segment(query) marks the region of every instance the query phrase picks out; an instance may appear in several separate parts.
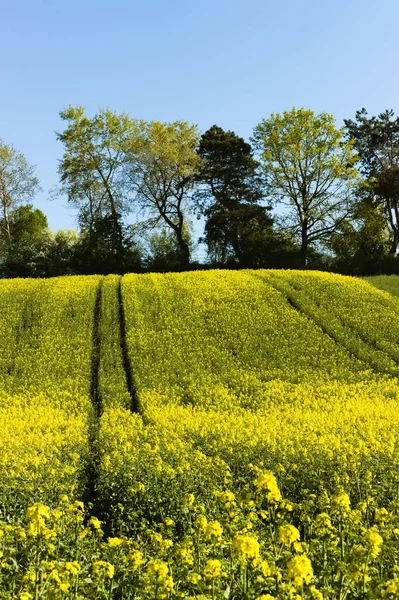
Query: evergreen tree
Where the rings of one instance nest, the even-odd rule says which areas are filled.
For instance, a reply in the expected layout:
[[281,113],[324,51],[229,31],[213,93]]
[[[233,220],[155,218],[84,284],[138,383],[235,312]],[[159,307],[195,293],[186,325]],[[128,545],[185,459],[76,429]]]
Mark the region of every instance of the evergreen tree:
[[262,180],[260,175],[259,164],[253,157],[251,146],[233,132],[224,130],[214,124],[210,129],[201,136],[198,152],[202,160],[196,179],[198,187],[194,197],[198,213],[205,217],[205,240],[211,258],[219,263],[235,262],[243,266],[251,266],[255,259],[253,242],[255,233],[259,240],[267,232],[271,233],[273,220],[268,213],[268,208],[259,204],[263,198]]

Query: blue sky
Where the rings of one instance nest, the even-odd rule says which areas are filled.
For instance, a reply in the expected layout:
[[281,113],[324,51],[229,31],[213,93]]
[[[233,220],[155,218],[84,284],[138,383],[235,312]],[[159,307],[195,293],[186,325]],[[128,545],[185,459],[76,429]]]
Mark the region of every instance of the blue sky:
[[332,113],[341,127],[344,118],[350,118],[364,105],[372,115],[391,107],[399,113],[399,38],[397,31],[399,4],[398,0],[337,0],[330,2],[319,0],[202,0],[198,2],[178,0],[148,0],[144,2],[121,0],[68,0],[4,0],[1,4],[0,51],[2,59],[0,83],[0,137],[7,143],[11,143],[35,165],[44,191],[36,197],[35,205],[45,211],[52,229],[75,227],[74,212],[67,207],[66,200],[48,201],[48,192],[57,182],[57,163],[63,154],[54,132],[63,128],[58,112],[69,105],[83,105],[90,116],[104,106],[140,118],[167,121],[182,119],[197,124],[202,131],[215,124],[249,138],[255,125],[271,113],[302,107]]

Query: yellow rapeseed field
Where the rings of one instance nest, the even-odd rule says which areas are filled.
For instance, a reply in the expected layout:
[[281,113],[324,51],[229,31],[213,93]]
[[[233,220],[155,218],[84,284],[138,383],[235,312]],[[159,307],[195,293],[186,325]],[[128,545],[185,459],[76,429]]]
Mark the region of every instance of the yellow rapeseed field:
[[24,600],[49,599],[218,599],[269,600],[399,598],[399,311],[398,299],[362,280],[324,273],[287,271],[210,271],[173,274],[62,278],[44,281],[19,280],[0,283],[0,314],[10,313],[0,324],[0,598]]

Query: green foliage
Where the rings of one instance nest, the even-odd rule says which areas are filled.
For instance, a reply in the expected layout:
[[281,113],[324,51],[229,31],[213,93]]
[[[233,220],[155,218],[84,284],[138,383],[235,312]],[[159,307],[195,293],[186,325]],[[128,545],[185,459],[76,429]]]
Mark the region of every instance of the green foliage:
[[261,243],[266,239],[272,236],[272,220],[265,207],[258,205],[263,197],[262,182],[259,171],[259,163],[253,158],[251,146],[233,132],[224,130],[214,125],[201,136],[198,153],[202,160],[199,171],[195,178],[198,185],[194,198],[198,212],[204,215],[206,220],[204,240],[207,244],[210,257],[214,261],[221,264],[236,262],[241,266],[254,266],[259,260],[259,253],[265,254],[266,246]]
[[376,273],[395,268],[395,261],[393,257],[389,257],[390,244],[390,236],[382,207],[374,202],[369,198],[363,198],[355,208],[353,221],[344,221],[331,236],[326,246],[334,253],[333,267],[340,272],[358,275]]
[[185,239],[185,231],[190,192],[193,186],[193,177],[197,170],[200,160],[196,152],[199,136],[197,127],[184,121],[177,121],[170,123],[163,123],[156,121],[138,123],[136,135],[131,137],[130,145],[126,157],[126,163],[131,185],[136,192],[136,197],[142,210],[146,211],[149,217],[149,222],[156,226],[160,225],[169,227],[176,237],[176,241],[180,248],[184,266],[188,266],[190,258],[190,249]]
[[9,229],[12,241],[12,248],[3,264],[3,275],[10,277],[21,276],[27,277],[32,276],[39,276],[43,274],[45,261],[51,246],[51,233],[48,227],[47,218],[41,210],[37,209],[33,209],[33,205],[22,205],[15,208],[9,215]]
[[113,252],[121,252],[122,242],[122,234],[121,215],[128,210],[129,192],[124,168],[125,152],[129,138],[134,128],[134,124],[126,114],[119,115],[109,110],[102,110],[91,119],[85,116],[83,107],[75,108],[71,106],[60,113],[61,118],[66,122],[67,126],[63,133],[58,133],[56,138],[64,144],[64,153],[59,169],[61,184],[60,192],[68,195],[68,201],[79,207],[81,224],[91,233],[97,222],[107,218],[111,227],[111,247]]
[[396,255],[399,239],[399,117],[394,118],[393,110],[387,110],[376,117],[367,118],[367,110],[363,109],[356,112],[356,120],[345,119],[348,139],[352,140],[359,155],[362,172],[365,177],[363,193],[370,196],[382,207],[385,217],[387,226],[391,234],[391,242],[390,253]]
[[[131,226],[121,225],[121,215],[116,212],[116,216],[110,215],[95,218],[90,229],[83,230],[75,247],[73,258],[73,263],[78,272],[82,274],[101,274],[133,272],[141,269],[141,258],[140,251],[135,242]],[[115,217],[118,223],[119,233],[118,245],[114,247]]]
[[0,138],[0,250],[0,256],[8,258],[12,251],[13,242],[9,220],[11,211],[22,202],[30,201],[40,189],[39,182],[35,174],[35,169],[33,165],[29,164],[24,155],[17,152],[13,146],[5,144]]
[[276,203],[282,203],[290,207],[288,222],[299,238],[303,265],[307,263],[308,247],[325,241],[350,214],[353,190],[359,178],[355,166],[358,157],[353,150],[353,141],[343,141],[343,132],[336,129],[334,117],[326,113],[316,114],[309,110],[295,108],[282,114],[272,114],[269,119],[264,119],[255,127],[253,141],[260,154],[266,180],[266,189],[268,197]]
[[75,256],[77,249],[79,240],[79,236],[76,230],[71,229],[67,230],[59,230],[51,235],[51,242],[46,257],[44,271],[46,276],[56,276],[77,274],[77,266],[75,263]]
[[[184,258],[182,255],[181,248],[178,243],[176,237],[172,231],[163,228],[151,234],[149,238],[147,253],[145,260],[145,266],[148,271],[163,272],[168,271],[181,270],[184,266]],[[183,237],[190,250],[190,256],[193,248],[193,244],[189,228],[184,224],[183,231]]]

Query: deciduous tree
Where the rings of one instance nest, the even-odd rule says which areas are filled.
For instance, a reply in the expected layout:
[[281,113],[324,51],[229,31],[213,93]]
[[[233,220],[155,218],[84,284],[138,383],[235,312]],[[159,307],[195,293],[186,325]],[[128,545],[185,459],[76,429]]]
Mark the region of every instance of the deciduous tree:
[[29,202],[40,189],[39,182],[35,174],[35,167],[29,163],[23,154],[17,152],[13,146],[5,144],[1,139],[0,142],[0,247],[4,258],[8,259],[12,256],[13,242],[10,224],[10,214],[16,207],[25,202]]
[[126,169],[129,176],[132,188],[135,192],[140,208],[147,213],[149,220],[155,227],[162,225],[169,227],[174,234],[181,253],[183,265],[188,266],[190,259],[190,249],[184,234],[186,226],[187,216],[190,207],[191,193],[194,186],[193,178],[198,168],[200,159],[196,151],[199,140],[199,133],[197,127],[184,121],[177,121],[170,123],[162,123],[157,121],[137,123],[137,132],[131,136],[131,142],[126,157]]
[[365,186],[363,191],[365,196],[371,196],[377,205],[382,206],[391,235],[391,242],[390,253],[396,255],[399,242],[399,117],[395,118],[393,110],[387,110],[376,117],[368,118],[366,108],[361,110],[356,112],[355,122],[349,119],[344,121],[347,128],[347,137],[354,141],[356,149],[360,157],[362,174],[365,178]]
[[47,218],[40,209],[34,209],[32,205],[20,205],[12,210],[9,215],[9,230],[12,242],[12,252],[8,254],[3,266],[3,272],[8,276],[21,276],[26,277],[43,275],[44,271],[47,253],[51,245],[52,235],[48,227]]
[[336,128],[334,117],[326,113],[316,114],[309,110],[295,109],[281,114],[273,114],[256,126],[252,139],[260,155],[266,179],[267,196],[276,204],[281,203],[289,207],[288,224],[299,237],[302,264],[306,265],[309,246],[325,241],[350,214],[354,187],[358,180],[358,175],[355,165],[357,157],[353,149],[353,142],[343,140],[343,131]]
[[92,119],[85,116],[84,107],[70,107],[59,114],[67,126],[63,133],[57,133],[57,137],[64,145],[64,154],[59,166],[61,185],[59,191],[67,195],[68,201],[79,208],[79,222],[94,235],[94,223],[107,217],[111,228],[111,250],[116,254],[121,252],[122,240],[122,231],[121,216],[129,210],[129,188],[124,167],[126,145],[135,123],[125,114],[119,115],[109,110],[100,110]]

